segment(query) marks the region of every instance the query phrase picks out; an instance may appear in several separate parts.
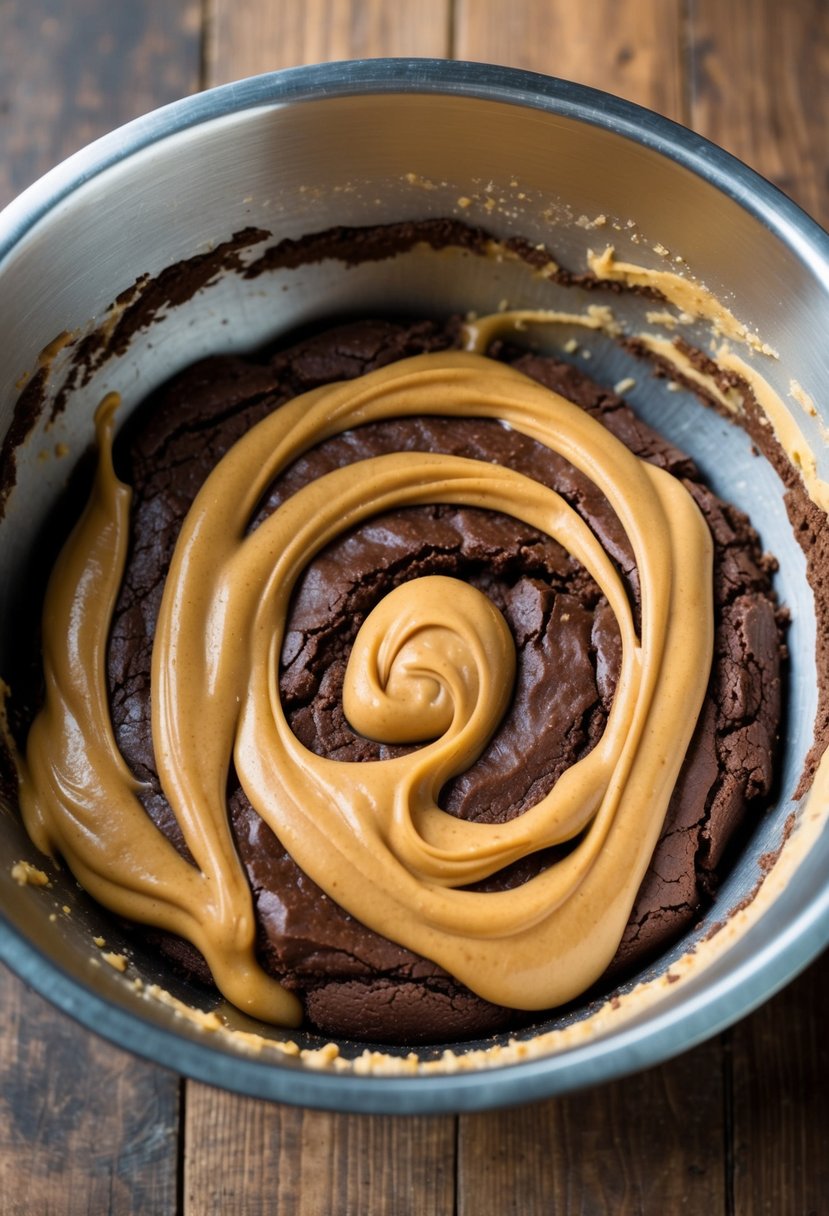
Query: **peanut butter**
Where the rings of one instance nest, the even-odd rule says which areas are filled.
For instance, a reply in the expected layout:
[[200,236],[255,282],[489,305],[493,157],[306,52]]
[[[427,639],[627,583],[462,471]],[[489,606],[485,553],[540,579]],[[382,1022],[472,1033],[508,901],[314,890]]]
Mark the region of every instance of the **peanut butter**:
[[[712,648],[711,545],[708,529],[681,483],[638,458],[585,412],[517,372],[471,352],[420,355],[350,382],[317,389],[283,406],[246,434],[213,470],[191,508],[176,547],[160,610],[153,654],[153,743],[162,785],[194,862],[185,860],[150,821],[139,799],[140,787],[117,751],[107,703],[104,650],[125,558],[130,492],[114,475],[111,452],[115,398],[105,400],[98,412],[99,465],[90,503],[53,572],[44,612],[45,705],[31,730],[21,773],[21,803],[27,828],[41,850],[62,855],[86,890],[117,914],[182,935],[202,951],[223,994],[244,1011],[270,1022],[294,1026],[301,1016],[297,1000],[261,970],[254,953],[255,927],[251,894],[230,833],[225,802],[227,771],[232,762],[249,800],[312,880],[361,922],[436,962],[482,997],[515,1008],[542,1009],[574,998],[600,976],[614,954],[654,846],[708,683]],[[423,743],[417,751],[396,759],[357,764],[316,757],[293,736],[280,705],[277,674],[292,588],[310,559],[337,534],[383,509],[427,503],[460,503],[503,511],[553,536],[590,571],[615,613],[624,647],[621,674],[604,736],[535,807],[511,822],[489,825],[458,820],[438,807],[439,789],[480,755],[509,701],[515,658],[508,626],[484,595],[457,580],[423,577],[398,588],[369,615],[357,636],[347,674],[343,706],[354,728],[376,739]],[[386,417],[425,414],[495,418],[562,454],[601,488],[629,536],[641,584],[641,626],[637,632],[620,575],[586,524],[555,492],[508,468],[432,453],[399,452],[333,471],[293,495],[252,532],[248,523],[271,481],[300,454],[333,433]],[[515,890],[487,893],[463,889],[532,852],[573,841],[569,854]]]

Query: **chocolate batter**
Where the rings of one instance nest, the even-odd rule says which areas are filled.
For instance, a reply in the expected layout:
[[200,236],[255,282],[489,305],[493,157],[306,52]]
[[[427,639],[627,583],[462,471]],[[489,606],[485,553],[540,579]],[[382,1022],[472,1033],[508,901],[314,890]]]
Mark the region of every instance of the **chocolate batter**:
[[[282,657],[280,692],[293,730],[309,749],[337,760],[374,760],[407,749],[373,743],[355,734],[344,717],[340,694],[349,648],[365,616],[394,586],[426,573],[463,578],[490,596],[507,618],[519,653],[514,701],[488,749],[474,766],[443,789],[441,805],[461,818],[492,822],[511,820],[544,796],[563,772],[592,748],[603,732],[619,672],[619,639],[614,618],[590,575],[554,541],[507,517],[470,508],[441,507],[396,510],[344,535],[310,564],[296,593]],[[780,714],[780,626],[769,581],[771,568],[746,517],[702,486],[693,462],[639,422],[618,396],[588,381],[570,365],[501,347],[492,352],[596,415],[635,452],[685,480],[709,524],[715,543],[716,643],[710,690],[657,847],[611,972],[619,976],[648,960],[683,930],[713,894],[726,847],[737,826],[760,808],[769,790]],[[182,520],[206,475],[237,438],[284,401],[321,383],[354,377],[405,356],[454,345],[456,326],[363,322],[315,336],[263,360],[212,359],[193,366],[154,396],[127,430],[120,447],[121,474],[134,488],[132,547],[110,638],[109,685],[117,742],[134,773],[150,787],[144,803],[157,824],[183,849],[178,828],[159,788],[150,735],[150,655],[163,581]],[[232,780],[228,799],[235,838],[255,895],[262,960],[278,979],[303,996],[308,1020],[324,1034],[411,1044],[479,1036],[514,1023],[517,1015],[472,995],[441,969],[366,929],[330,900],[301,872]],[[290,494],[329,469],[375,454],[404,450],[438,451],[509,465],[558,490],[587,521],[624,574],[636,604],[637,576],[625,534],[602,494],[566,461],[517,432],[484,420],[422,418],[366,426],[328,441],[299,460],[273,486],[252,528]],[[488,881],[501,887],[520,882],[546,862],[537,856]],[[165,938],[164,946],[197,974],[205,967],[191,946]]]

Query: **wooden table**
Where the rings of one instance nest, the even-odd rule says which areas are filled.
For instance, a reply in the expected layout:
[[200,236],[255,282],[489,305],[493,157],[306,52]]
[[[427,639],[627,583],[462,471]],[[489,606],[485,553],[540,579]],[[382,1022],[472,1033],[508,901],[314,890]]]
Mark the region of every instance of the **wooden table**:
[[[824,1018],[829,999],[829,956],[823,957],[786,991],[732,1030],[665,1066],[598,1090],[502,1113],[416,1119],[336,1116],[259,1103],[212,1090],[131,1058],[76,1026],[0,969],[0,1214],[171,1213],[241,1213],[481,1216],[506,1213],[607,1214],[829,1214],[829,1043]],[[286,65],[355,56],[398,55],[450,56],[515,65],[596,85],[659,110],[723,144],[776,182],[820,221],[829,223],[829,4],[816,0],[299,0],[0,0],[0,204],[85,142],[138,114],[203,87]]]

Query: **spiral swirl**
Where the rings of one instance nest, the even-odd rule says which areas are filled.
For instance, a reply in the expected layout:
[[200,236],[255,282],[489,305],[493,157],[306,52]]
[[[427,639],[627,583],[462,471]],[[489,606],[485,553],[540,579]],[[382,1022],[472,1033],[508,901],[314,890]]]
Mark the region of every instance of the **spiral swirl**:
[[[641,461],[588,414],[517,372],[472,353],[419,355],[351,382],[315,390],[278,409],[235,444],[209,477],[184,522],[164,592],[153,651],[153,738],[159,777],[196,865],[185,862],[145,816],[108,723],[102,655],[123,565],[128,492],[114,478],[109,457],[112,406],[99,413],[100,466],[92,503],[56,569],[46,608],[56,643],[46,650],[48,701],[30,736],[23,803],[27,824],[39,843],[62,853],[92,894],[124,916],[173,929],[198,945],[226,997],[265,1020],[291,1024],[300,1015],[295,1000],[258,968],[250,892],[228,826],[224,792],[231,762],[250,801],[298,863],[325,892],[366,925],[433,960],[486,999],[519,1008],[544,1008],[573,998],[601,974],[615,951],[655,843],[707,686],[712,651],[711,544],[707,528],[686,489],[670,475]],[[535,806],[507,824],[462,822],[438,807],[440,788],[480,755],[509,702],[516,664],[507,623],[484,595],[455,579],[416,579],[390,593],[365,620],[350,656],[343,705],[354,729],[376,739],[423,744],[411,754],[362,764],[335,761],[310,753],[290,730],[279,696],[278,670],[290,597],[309,560],[341,532],[388,508],[437,502],[485,507],[507,513],[557,539],[593,576],[617,617],[623,652],[619,683],[603,737]],[[271,481],[307,448],[345,429],[389,417],[425,414],[498,418],[562,455],[600,486],[629,536],[641,584],[641,626],[637,634],[623,580],[586,523],[557,493],[508,468],[434,453],[399,452],[335,470],[295,493],[252,532],[248,523]],[[465,889],[530,853],[579,838],[565,857],[516,889],[492,893]]]
[[474,762],[506,710],[515,673],[515,652],[512,636],[502,615],[482,593],[459,580],[429,575],[398,586],[377,605],[362,625],[353,646],[346,671],[343,698],[345,714],[354,729],[366,737],[388,743],[419,743],[445,735],[469,737],[473,746],[458,752],[457,772]]

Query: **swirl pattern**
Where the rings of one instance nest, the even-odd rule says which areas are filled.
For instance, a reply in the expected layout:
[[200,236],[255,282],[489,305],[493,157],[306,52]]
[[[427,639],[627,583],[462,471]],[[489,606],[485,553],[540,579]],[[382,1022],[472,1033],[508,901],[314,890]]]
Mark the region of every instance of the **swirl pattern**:
[[[261,971],[254,954],[255,927],[250,893],[228,826],[224,790],[232,763],[252,804],[300,865],[327,894],[365,924],[436,962],[488,1001],[537,1010],[574,998],[601,974],[616,949],[657,837],[707,686],[713,639],[710,534],[689,494],[676,479],[636,457],[597,422],[562,398],[512,370],[470,352],[420,355],[351,382],[314,390],[280,408],[239,440],[208,478],[185,521],[165,587],[153,653],[153,739],[161,782],[195,864],[185,861],[147,819],[108,722],[103,663],[109,621],[123,566],[129,491],[114,478],[110,456],[113,401],[99,411],[100,465],[92,502],[56,568],[48,596],[47,702],[30,735],[21,797],[28,828],[41,847],[61,853],[91,894],[122,915],[179,932],[200,948],[227,999],[264,1020],[292,1025],[301,1014],[295,999]],[[440,788],[479,756],[509,702],[515,659],[509,628],[485,596],[461,582],[431,577],[414,580],[388,595],[363,624],[348,664],[343,707],[354,728],[372,738],[423,745],[406,756],[357,765],[315,756],[292,734],[279,699],[278,669],[289,602],[298,578],[312,557],[344,530],[389,507],[449,502],[499,510],[549,534],[591,573],[617,617],[623,648],[621,676],[603,737],[534,808],[505,824],[460,821],[438,807]],[[252,532],[248,524],[273,478],[309,447],[342,430],[388,417],[424,414],[496,418],[563,455],[602,489],[630,539],[642,588],[639,632],[619,573],[587,525],[558,494],[508,468],[432,453],[399,452],[333,471],[297,492]],[[570,840],[568,855],[513,891],[485,892],[465,889],[530,853]]]

